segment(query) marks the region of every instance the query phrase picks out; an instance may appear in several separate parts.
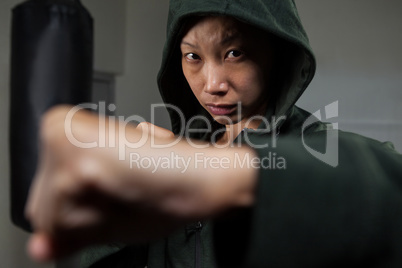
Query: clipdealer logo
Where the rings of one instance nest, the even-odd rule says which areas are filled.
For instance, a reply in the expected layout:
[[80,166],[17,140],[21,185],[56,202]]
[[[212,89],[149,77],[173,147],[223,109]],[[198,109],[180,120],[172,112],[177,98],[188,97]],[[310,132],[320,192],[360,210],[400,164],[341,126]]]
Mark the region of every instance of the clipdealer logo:
[[227,157],[222,157],[212,156],[212,157],[200,152],[185,156],[180,155],[174,152],[172,152],[168,155],[156,157],[133,152],[129,156],[130,169],[147,169],[154,173],[159,170],[168,169],[175,169],[182,173],[186,172],[190,166],[196,169],[227,169],[240,167],[241,168],[248,168],[277,170],[286,169],[287,165],[285,158],[279,156],[275,153],[269,152],[268,155],[261,158],[256,156],[251,156],[250,154],[240,155],[236,153],[234,159]]
[[[321,109],[315,112],[303,123],[302,128],[302,141],[303,145],[308,152],[316,158],[325,163],[333,167],[337,167],[339,163],[339,140],[338,127],[338,123],[332,123],[332,127],[325,130],[327,135],[326,137],[325,152],[323,153],[316,150],[307,145],[305,141],[304,130],[313,124],[317,122],[322,121],[322,119],[327,120],[337,118],[339,109],[338,105],[338,101],[333,102],[333,103],[326,105],[323,111]],[[321,114],[324,113],[324,116]]]
[[[183,139],[195,149],[201,149],[211,147],[218,148],[235,147],[239,147],[246,144],[255,149],[269,147],[276,148],[277,126],[280,122],[286,120],[285,116],[277,117],[273,116],[270,121],[262,115],[256,115],[248,119],[244,125],[236,124],[233,119],[227,116],[220,116],[220,119],[225,120],[228,125],[236,125],[237,130],[235,132],[240,133],[250,125],[255,120],[260,120],[265,127],[262,129],[254,130],[255,133],[261,133],[270,135],[270,139],[265,139],[264,144],[255,144],[249,139],[248,135],[242,135],[243,142],[230,143],[232,139],[228,139],[228,143],[222,145],[218,143],[218,136],[222,133],[222,129],[214,130],[211,122],[208,117],[200,115],[195,116],[186,121],[183,112],[176,106],[169,104],[151,104],[151,120],[152,126],[144,126],[146,129],[138,139],[134,141],[126,136],[126,129],[129,124],[134,123],[134,125],[146,121],[145,118],[138,115],[132,115],[128,117],[121,116],[107,115],[108,110],[112,112],[117,108],[113,103],[106,107],[105,101],[98,104],[90,103],[84,103],[73,107],[68,113],[65,119],[64,125],[66,137],[74,146],[85,149],[110,147],[111,148],[118,148],[119,160],[126,160],[126,148],[137,149],[148,143],[151,148],[171,148]],[[180,121],[181,128],[174,140],[166,143],[157,143],[154,135],[148,135],[148,133],[154,133],[155,111],[160,108],[169,109],[176,113]],[[84,109],[98,111],[99,119],[97,140],[89,141],[81,141],[74,135],[72,125],[73,118],[77,112]],[[211,143],[196,143],[190,135],[194,133],[203,133],[211,135]],[[201,122],[206,127],[202,129],[192,128],[192,124],[196,121]],[[241,108],[241,102],[238,106],[236,118],[241,118],[242,113]],[[120,122],[119,123],[116,130],[116,122]]]
[[[155,143],[155,137],[144,132],[135,142],[129,140],[125,135],[127,126],[131,123],[138,123],[146,121],[144,118],[138,115],[133,115],[128,117],[120,116],[107,116],[108,111],[113,112],[117,107],[113,104],[106,106],[105,101],[98,104],[90,103],[86,103],[73,107],[66,116],[65,123],[65,133],[67,138],[74,146],[85,149],[93,148],[118,147],[119,160],[124,160],[129,156],[131,163],[140,166],[158,167],[169,166],[168,162],[163,159],[156,162],[150,159],[142,158],[139,155],[126,155],[126,148],[136,149],[141,147],[148,143],[153,148],[168,148],[177,144],[180,140],[185,139],[189,144],[195,148],[200,149],[209,147],[224,148],[228,146],[236,146],[235,143],[224,146],[217,144],[215,139],[210,143],[195,143],[189,136],[190,133],[204,131],[216,136],[218,133],[212,133],[212,129],[211,123],[208,118],[200,116],[193,118],[185,125],[185,116],[179,108],[173,105],[165,104],[155,104],[151,105],[151,124],[155,119],[155,110],[159,108],[173,109],[178,115],[181,121],[182,128],[180,132],[172,142],[160,144]],[[338,123],[332,123],[332,129],[326,129],[326,137],[325,152],[321,152],[309,146],[306,142],[306,138],[304,133],[307,128],[323,119],[326,120],[338,117],[338,100],[324,107],[323,111],[319,110],[314,113],[303,123],[301,137],[302,144],[307,151],[309,153],[321,161],[333,167],[338,167],[338,131],[331,131],[338,129]],[[98,110],[100,117],[98,129],[99,133],[96,141],[87,142],[82,142],[74,136],[72,128],[72,121],[75,114],[81,109]],[[287,120],[285,116],[277,117],[272,117],[271,123],[265,117],[261,116],[259,118],[265,126],[263,129],[254,130],[255,134],[259,132],[270,135],[271,139],[264,139],[265,144],[253,144],[246,133],[242,135],[243,141],[236,145],[239,146],[244,143],[255,149],[268,147],[277,148],[277,127],[281,121]],[[264,168],[273,169],[286,169],[286,160],[275,153],[270,153],[267,157],[260,159],[252,160],[251,162]],[[195,120],[202,120],[207,127],[201,130],[191,128],[191,122]],[[183,163],[184,170],[188,169],[187,159],[183,160],[178,156],[170,159],[171,163]],[[250,158],[245,160],[236,159],[235,163],[243,163],[250,162]],[[214,166],[217,159],[214,163],[206,160],[201,162],[210,164]],[[241,111],[241,106],[240,103],[238,111],[240,117]],[[231,119],[227,116],[226,120],[230,123]],[[225,163],[217,165],[221,168]],[[116,125],[118,129],[116,138]],[[256,119],[257,115],[251,119]],[[120,124],[115,124],[117,120]],[[238,133],[242,133],[241,128]],[[152,132],[152,124],[150,134]]]

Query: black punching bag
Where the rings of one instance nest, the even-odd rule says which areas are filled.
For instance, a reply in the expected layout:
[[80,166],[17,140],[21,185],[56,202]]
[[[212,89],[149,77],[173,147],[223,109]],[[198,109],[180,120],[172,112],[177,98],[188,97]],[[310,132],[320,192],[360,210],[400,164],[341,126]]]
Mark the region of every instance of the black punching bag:
[[93,62],[93,22],[91,16],[78,0],[28,0],[12,9],[11,77],[10,146],[11,176],[11,215],[13,223],[26,230],[31,230],[30,225],[23,214],[30,186],[35,173],[38,160],[38,131],[40,124],[41,116],[51,107],[58,104],[77,104],[91,101],[92,68]]

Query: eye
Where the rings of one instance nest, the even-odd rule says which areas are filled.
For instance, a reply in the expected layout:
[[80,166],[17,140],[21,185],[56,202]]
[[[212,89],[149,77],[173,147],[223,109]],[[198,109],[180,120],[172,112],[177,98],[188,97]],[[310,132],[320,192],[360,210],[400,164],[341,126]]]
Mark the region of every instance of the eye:
[[242,52],[238,50],[232,50],[227,53],[227,58],[237,58],[243,55],[243,52]]
[[192,53],[188,53],[184,55],[185,58],[190,61],[196,61],[201,59],[200,56],[196,55],[198,54]]

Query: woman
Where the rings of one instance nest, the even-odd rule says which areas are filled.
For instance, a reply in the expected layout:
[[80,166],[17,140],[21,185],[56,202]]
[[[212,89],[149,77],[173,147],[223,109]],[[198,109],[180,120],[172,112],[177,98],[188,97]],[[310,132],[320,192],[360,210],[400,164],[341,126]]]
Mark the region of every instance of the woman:
[[[36,232],[30,243],[31,256],[39,260],[53,259],[89,245],[117,241],[121,243],[87,249],[83,258],[83,267],[211,267],[218,265],[222,267],[308,267],[350,263],[360,266],[366,264],[401,264],[402,197],[400,190],[402,157],[381,143],[352,134],[335,131],[322,123],[305,124],[311,115],[294,105],[312,79],[315,69],[315,61],[293,1],[258,1],[171,1],[168,25],[168,35],[157,83],[165,102],[179,108],[170,110],[173,134],[158,128],[153,132],[150,124],[140,124],[140,128],[126,127],[107,120],[105,126],[106,146],[86,149],[72,145],[65,133],[65,122],[71,113],[71,107],[59,107],[47,113],[42,126],[43,157],[27,210]],[[81,110],[74,115],[71,127],[74,137],[84,143],[96,142],[102,119]],[[339,141],[339,163],[331,166],[310,154],[305,148],[305,142],[317,151],[324,151],[328,142]],[[149,138],[142,142],[143,133],[149,133],[162,148],[155,148]],[[122,134],[125,139],[123,158],[121,152]],[[177,136],[184,137],[179,143],[175,142]]]

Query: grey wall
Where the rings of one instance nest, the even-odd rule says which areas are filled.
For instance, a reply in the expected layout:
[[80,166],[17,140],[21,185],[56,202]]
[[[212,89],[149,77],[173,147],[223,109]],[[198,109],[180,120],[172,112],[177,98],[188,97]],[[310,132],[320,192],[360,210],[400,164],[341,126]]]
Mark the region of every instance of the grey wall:
[[94,59],[95,71],[104,72],[111,74],[120,74],[124,73],[125,57],[126,21],[126,0],[80,0],[83,4],[90,12],[94,20],[94,36],[95,44]]
[[339,100],[339,128],[356,132],[384,141],[388,140],[393,141],[398,150],[402,153],[402,18],[400,14],[402,10],[402,1],[398,0],[377,1],[373,0],[336,1],[322,0],[302,0],[297,2],[301,18],[310,37],[311,43],[317,57],[318,67],[316,76],[311,85],[298,103],[301,107],[313,112],[336,100]]
[[[128,0],[126,13],[127,19],[125,69],[124,75],[118,77],[116,85],[116,98],[117,114],[127,116],[135,114],[140,115],[149,122],[151,113],[150,108],[150,103],[161,103],[162,101],[157,88],[156,79],[157,74],[161,61],[163,47],[165,39],[165,33],[168,10],[168,0],[146,0],[132,1]],[[162,113],[156,122],[160,126],[170,127],[166,113]]]

